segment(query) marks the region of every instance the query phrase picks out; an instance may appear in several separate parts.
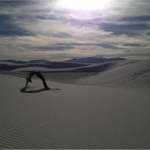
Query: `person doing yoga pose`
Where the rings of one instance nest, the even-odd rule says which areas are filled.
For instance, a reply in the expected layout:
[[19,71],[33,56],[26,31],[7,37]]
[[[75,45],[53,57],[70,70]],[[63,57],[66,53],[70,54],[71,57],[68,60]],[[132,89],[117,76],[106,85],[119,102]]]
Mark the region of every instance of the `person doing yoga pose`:
[[28,84],[28,82],[32,82],[31,79],[36,73],[36,75],[37,77],[41,79],[45,88],[45,90],[50,90],[50,89],[47,85],[45,81],[45,79],[42,74],[38,71],[33,71],[28,74],[29,75],[26,79],[26,88]]

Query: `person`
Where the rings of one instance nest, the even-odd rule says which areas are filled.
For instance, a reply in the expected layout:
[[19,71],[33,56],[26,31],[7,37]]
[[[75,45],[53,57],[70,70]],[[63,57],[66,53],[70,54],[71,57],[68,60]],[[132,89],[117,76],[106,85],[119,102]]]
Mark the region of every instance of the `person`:
[[38,71],[33,71],[28,74],[29,75],[26,79],[26,87],[27,89],[28,82],[32,82],[31,78],[35,75],[42,80],[43,84],[45,88],[45,90],[50,90],[50,89],[47,85],[45,81],[45,79],[42,74]]

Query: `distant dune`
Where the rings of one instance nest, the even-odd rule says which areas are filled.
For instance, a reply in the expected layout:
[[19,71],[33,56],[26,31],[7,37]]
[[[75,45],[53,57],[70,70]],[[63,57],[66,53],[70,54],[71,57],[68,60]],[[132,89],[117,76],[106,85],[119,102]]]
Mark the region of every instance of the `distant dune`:
[[100,58],[92,57],[88,57],[86,58],[81,58],[77,59],[75,58],[68,60],[64,61],[67,62],[71,62],[84,63],[101,63],[114,61],[125,60],[127,59],[121,58],[117,57],[119,58]]
[[25,62],[27,61],[23,61],[9,60],[0,60],[0,62],[5,62],[14,63],[18,63],[16,64],[21,63],[21,64],[24,63],[37,63],[48,62],[48,60],[41,59],[43,60],[32,60]]
[[6,62],[0,62],[0,70],[7,71],[12,71],[16,69],[20,68],[20,72],[21,71],[23,67],[25,71],[25,68],[33,67],[44,68],[49,69],[47,68],[55,69],[62,68],[60,69],[65,68],[72,68],[86,66],[86,64],[73,63],[61,62],[52,62],[36,63],[28,63],[18,64]]
[[[118,58],[120,57],[116,58],[103,58],[91,57],[87,57],[85,58],[80,58],[78,59],[74,58],[69,60],[63,61],[66,62],[81,63],[101,63],[113,61],[123,60],[127,60],[123,58]],[[14,63],[18,64],[18,63],[22,64],[23,63],[39,63],[50,62],[50,61],[42,59],[43,60],[37,60],[23,61],[9,60],[0,60],[0,62],[5,62]]]

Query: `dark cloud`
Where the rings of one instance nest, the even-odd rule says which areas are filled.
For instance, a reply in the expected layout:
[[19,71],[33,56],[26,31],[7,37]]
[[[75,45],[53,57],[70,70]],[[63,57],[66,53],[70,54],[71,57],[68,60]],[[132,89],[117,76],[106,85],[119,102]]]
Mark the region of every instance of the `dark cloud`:
[[150,53],[132,53],[131,51],[131,53],[117,54],[111,55],[113,54],[103,55],[96,55],[93,57],[126,57],[130,56],[137,57],[149,57],[150,55]]
[[[149,4],[150,1],[148,0],[141,0],[141,2],[145,2],[143,3],[147,2]],[[133,2],[137,2],[137,0],[132,0]],[[140,1],[139,0],[139,2],[140,2]]]
[[[66,45],[75,47],[76,46],[98,46],[109,49],[120,49],[122,48],[117,48],[119,47],[112,45],[114,44],[100,44],[94,43],[96,44],[92,43],[83,44],[81,43],[71,43],[69,44],[64,44]],[[63,44],[58,44],[61,45],[65,45]]]
[[13,20],[13,17],[10,15],[0,14],[0,22],[3,23],[8,21],[9,20]]
[[[0,36],[35,36],[35,34],[29,32],[18,28],[12,28],[14,29],[1,30],[0,28]],[[10,26],[9,25],[9,27],[10,27]]]
[[129,43],[125,43],[127,44],[121,44],[124,46],[137,47],[143,47],[143,45],[139,44]]
[[124,30],[122,31],[129,30],[143,30],[150,29],[150,25],[149,27],[148,24],[110,24],[104,23],[99,27],[103,27],[101,28],[107,31],[108,29],[108,32],[110,28],[111,29],[115,31],[120,30]]
[[[132,23],[120,24],[119,25],[117,21],[105,23],[107,22],[107,20],[101,19],[82,19],[84,20],[78,19],[69,19],[71,20],[66,20],[69,22],[74,25],[87,27],[90,27],[96,30],[98,29],[99,30],[104,30],[106,32],[112,32],[112,35],[117,35],[117,36],[121,35],[134,36],[140,35],[140,33],[138,31],[150,29],[150,27],[148,23]],[[124,20],[128,21],[133,20],[131,21],[136,21],[141,20],[141,22],[142,22],[142,17],[133,17],[133,19],[130,17],[127,18],[123,18],[118,21],[126,21]],[[143,18],[143,20],[148,21],[150,20],[150,17],[148,16],[147,16]],[[64,21],[66,21],[65,19]]]
[[47,15],[45,15],[41,16],[39,15],[34,17],[42,20],[58,20],[59,18],[53,16]]
[[32,47],[29,49],[34,49],[34,51],[64,51],[66,49],[74,49],[74,47],[70,46],[42,46],[38,47]]
[[13,24],[17,18],[10,15],[0,15],[0,35],[5,36],[35,36],[36,34],[30,31],[28,31],[19,27],[14,24]]
[[122,35],[133,36],[138,35],[138,31],[141,30],[145,30],[150,29],[150,26],[147,24],[118,24],[106,23],[102,23],[99,27],[99,29],[103,30],[107,32],[113,32],[112,35]]
[[61,33],[54,34],[53,37],[64,38],[68,38],[72,37],[72,36],[66,33],[61,32]]
[[4,1],[0,1],[0,7],[2,7],[6,6],[4,7],[8,6],[15,7],[19,7],[29,5],[33,4],[31,5],[38,3],[38,1],[32,1],[34,0],[29,1],[21,0],[4,0],[6,1],[2,0]]
[[119,21],[123,21],[136,22],[141,22],[150,21],[150,16],[134,16],[132,17],[126,17],[119,19]]
[[51,3],[52,4],[57,2],[59,0],[0,0],[0,7],[7,6],[18,7],[31,5],[30,6],[32,5],[34,7],[36,5],[38,5],[42,7],[44,4],[49,3],[50,4]]
[[129,53],[127,54],[123,54],[126,56],[137,56],[142,57],[140,56],[145,57],[150,56],[150,53]]
[[62,44],[60,43],[55,46],[45,46],[33,47],[29,47],[27,48],[31,49],[35,51],[63,51],[67,49],[73,49],[77,46],[87,46],[85,47],[90,46],[100,46],[104,48],[113,49],[121,49],[113,45],[109,44],[84,44],[76,43],[72,43],[66,44],[68,43]]
[[150,35],[150,32],[149,32],[145,35]]
[[20,20],[19,19],[23,20],[34,21],[36,19],[40,19],[42,23],[42,20],[59,20],[59,19],[53,16],[47,15],[46,14],[40,15],[31,15],[23,14],[25,15],[20,15],[16,16],[16,19]]
[[122,49],[120,48],[119,48],[113,45],[109,44],[102,44],[100,45],[104,48],[113,49]]

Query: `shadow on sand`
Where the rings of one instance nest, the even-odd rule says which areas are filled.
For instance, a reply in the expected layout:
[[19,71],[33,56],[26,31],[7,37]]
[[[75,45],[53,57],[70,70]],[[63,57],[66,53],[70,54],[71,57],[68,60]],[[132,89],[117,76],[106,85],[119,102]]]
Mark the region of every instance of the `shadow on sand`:
[[21,89],[20,88],[20,92],[25,93],[36,93],[41,92],[46,90],[44,88],[39,90],[35,90],[29,91],[26,90],[26,87],[25,87]]

